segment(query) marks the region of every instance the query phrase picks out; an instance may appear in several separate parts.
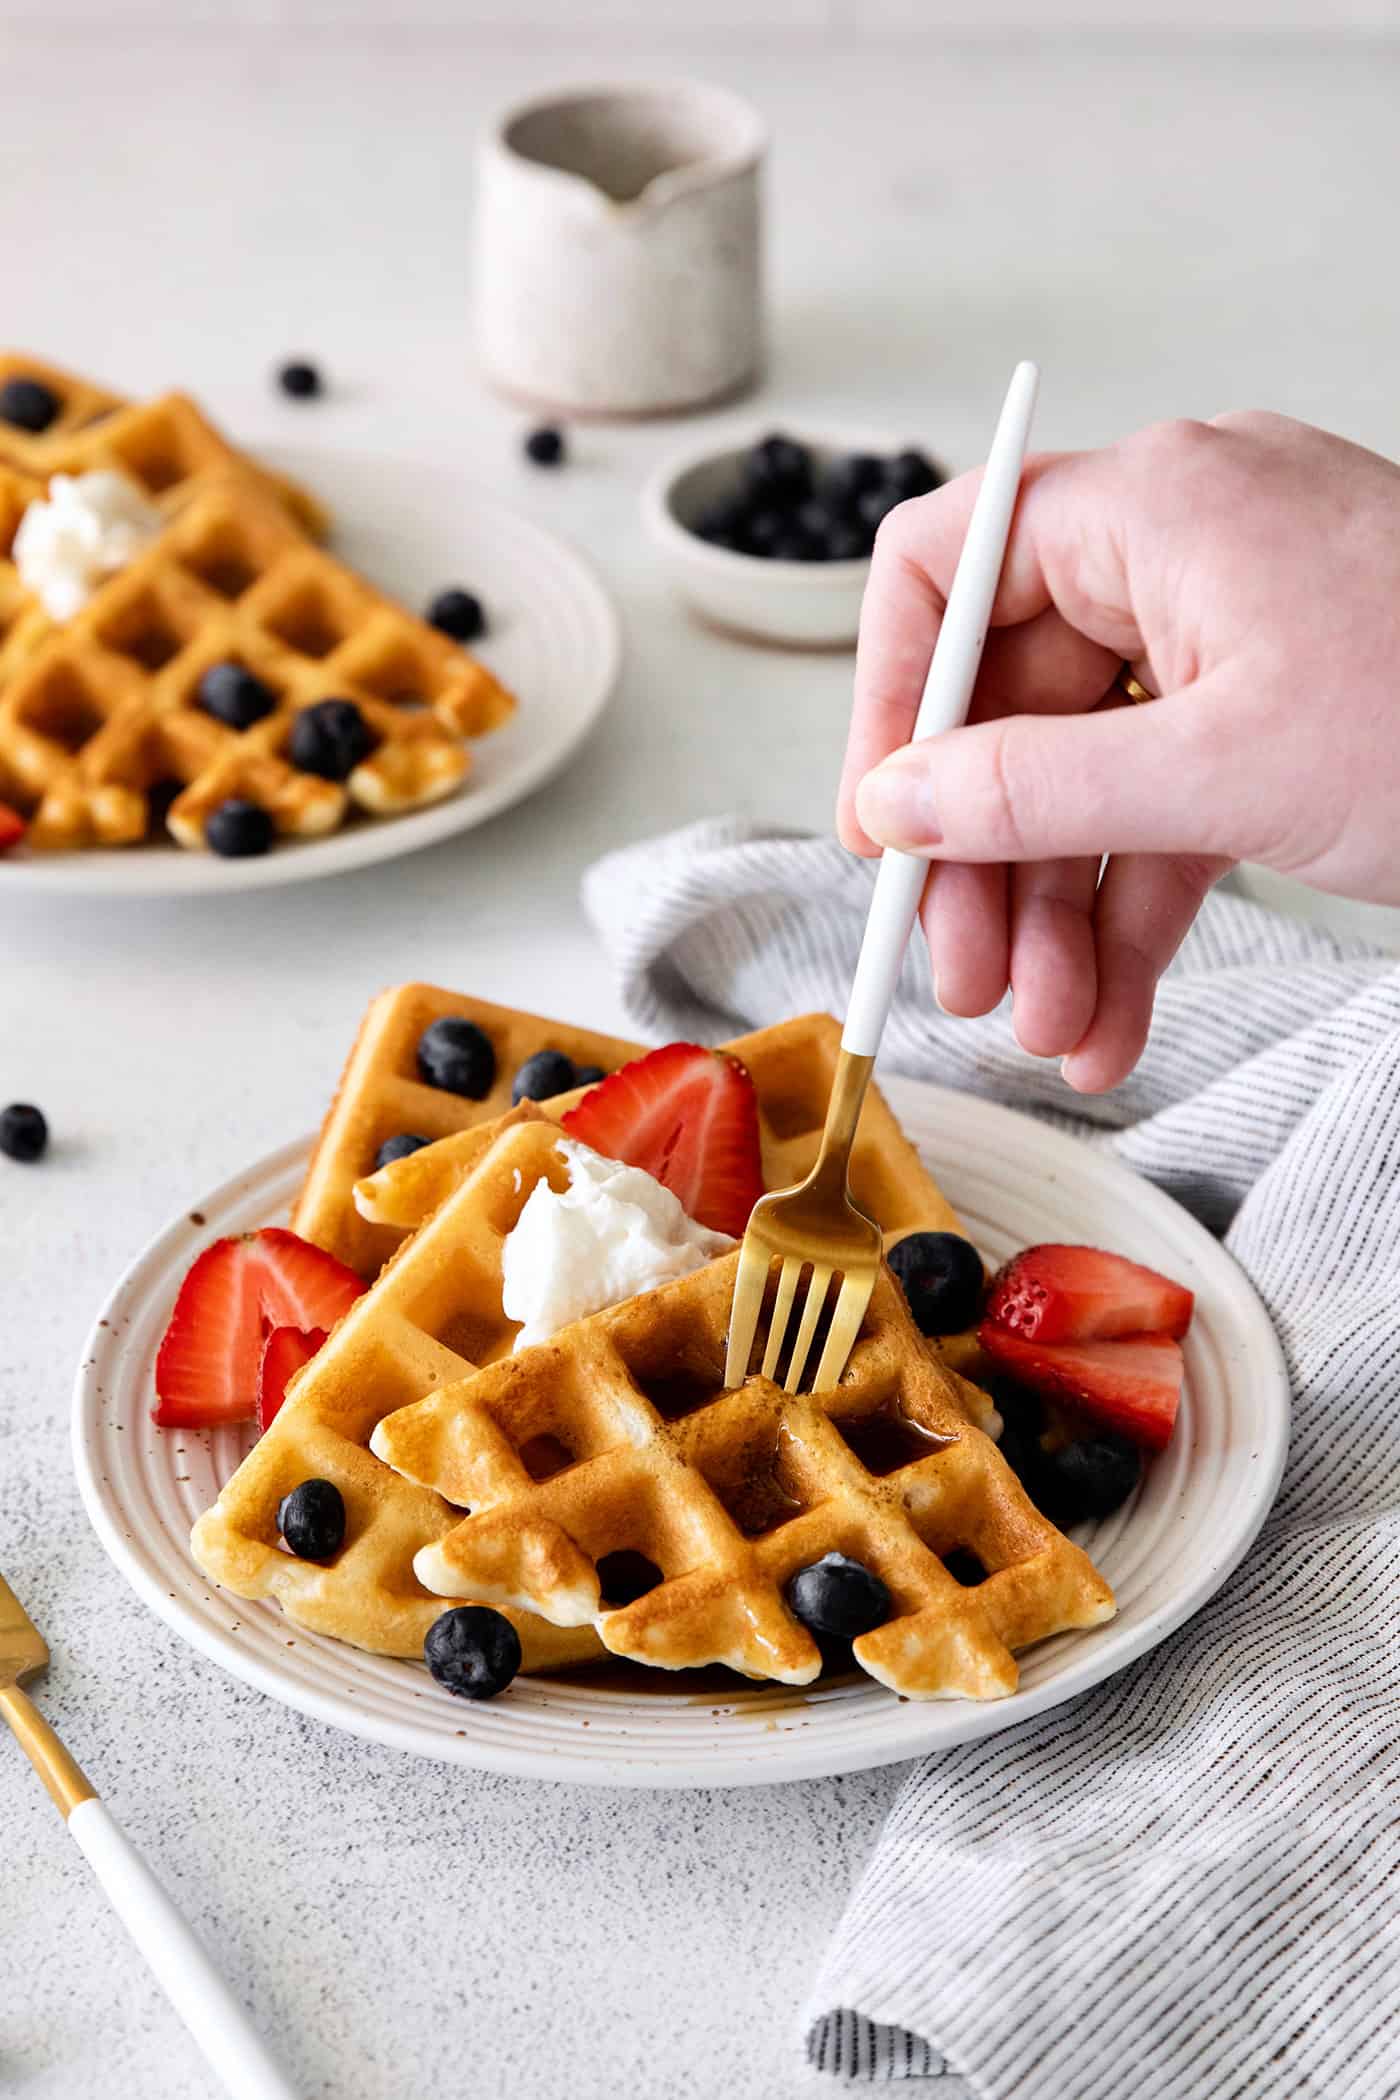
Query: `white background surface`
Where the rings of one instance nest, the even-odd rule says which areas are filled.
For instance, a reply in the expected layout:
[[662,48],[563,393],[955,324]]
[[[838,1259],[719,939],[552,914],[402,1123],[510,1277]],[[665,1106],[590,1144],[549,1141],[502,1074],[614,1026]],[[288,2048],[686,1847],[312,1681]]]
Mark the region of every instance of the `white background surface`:
[[[138,391],[185,381],[246,436],[452,456],[589,549],[624,602],[632,656],[614,714],[575,769],[521,813],[396,867],[206,907],[1,902],[0,1097],[38,1099],[56,1131],[45,1165],[0,1173],[0,1560],[57,1649],[44,1704],[287,2051],[309,2095],[388,2100],[432,2090],[549,2096],[802,2094],[825,2089],[796,2056],[795,2009],[899,1775],[705,1798],[578,1795],[409,1764],[284,1713],[186,1652],[121,1586],[83,1525],[66,1460],[66,1402],[78,1345],[97,1299],[145,1236],[200,1189],[315,1122],[365,999],[384,982],[420,974],[611,1027],[623,1018],[575,904],[579,868],[612,841],[730,807],[794,822],[825,822],[849,687],[848,661],[755,652],[692,629],[673,609],[647,554],[633,505],[644,470],[694,428],[580,432],[567,474],[537,476],[516,460],[518,418],[482,397],[471,375],[463,310],[472,130],[495,102],[601,62],[477,45],[450,30],[165,39],[114,32],[0,35],[0,251],[6,255],[5,332]],[[959,464],[973,458],[1015,356],[1042,361],[1041,444],[1093,443],[1158,414],[1267,403],[1400,453],[1400,302],[1393,262],[1400,54],[1386,44],[844,50],[728,44],[715,31],[692,62],[672,38],[664,55],[749,93],[772,118],[773,369],[758,417],[811,412],[907,427]],[[33,2100],[190,2100],[211,2090],[197,2059],[126,1948],[20,1758],[0,1743],[0,2085]],[[323,407],[281,405],[263,380],[278,355],[303,348],[323,358],[338,391]]]

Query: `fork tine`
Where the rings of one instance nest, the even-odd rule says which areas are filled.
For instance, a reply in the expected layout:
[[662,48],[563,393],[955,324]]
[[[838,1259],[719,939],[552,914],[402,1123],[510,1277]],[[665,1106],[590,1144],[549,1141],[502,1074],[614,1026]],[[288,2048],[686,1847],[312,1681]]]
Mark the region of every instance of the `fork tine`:
[[799,1260],[790,1257],[784,1260],[770,1323],[768,1341],[762,1366],[762,1375],[766,1378],[774,1378],[802,1265]]
[[731,1389],[741,1386],[748,1376],[748,1366],[772,1259],[771,1253],[747,1237],[743,1242],[731,1309],[725,1368],[725,1387]]
[[873,1291],[875,1271],[873,1265],[867,1269],[846,1275],[837,1299],[827,1340],[815,1377],[812,1390],[818,1392],[829,1390],[838,1384],[852,1350]]
[[799,1389],[814,1333],[823,1307],[833,1273],[831,1265],[814,1264],[797,1337],[794,1344],[783,1389],[795,1394]]

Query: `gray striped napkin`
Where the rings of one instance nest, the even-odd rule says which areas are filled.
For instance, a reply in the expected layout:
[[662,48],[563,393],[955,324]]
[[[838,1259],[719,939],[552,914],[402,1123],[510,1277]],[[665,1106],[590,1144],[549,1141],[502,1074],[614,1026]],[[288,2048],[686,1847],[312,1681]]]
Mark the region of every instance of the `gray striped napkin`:
[[[925,957],[910,954],[885,1042],[888,1066],[1028,1108],[1095,1137],[1223,1233],[1273,1314],[1296,1395],[1292,1450],[1277,1507],[1245,1565],[1197,1619],[1143,1661],[1049,1716],[913,1766],[803,2009],[804,2039],[815,2066],[865,2081],[936,2077],[942,2100],[1298,2100],[1382,2100],[1400,2090],[1400,1322],[1400,963],[1235,898],[1213,896],[1161,989],[1151,1044],[1136,1074],[1110,1097],[1080,1101],[1016,1047],[1004,1012],[967,1023],[934,1007]],[[816,1007],[842,1012],[872,877],[834,843],[717,820],[607,856],[585,878],[585,905],[622,976],[629,1013],[645,1035],[715,1038]]]

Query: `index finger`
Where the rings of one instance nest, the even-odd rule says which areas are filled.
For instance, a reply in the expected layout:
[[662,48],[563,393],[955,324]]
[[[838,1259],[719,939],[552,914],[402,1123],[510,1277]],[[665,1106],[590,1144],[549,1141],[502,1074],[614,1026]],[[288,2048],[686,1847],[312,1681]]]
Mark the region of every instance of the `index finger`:
[[[1141,652],[1112,531],[1114,472],[1106,453],[1037,454],[1027,462],[990,625],[997,629],[1024,628],[1024,637],[992,636],[978,695],[995,678],[994,712],[1092,705],[1102,695],[1106,660]],[[838,801],[838,828],[844,844],[859,853],[876,851],[854,815],[855,788],[867,772],[910,737],[951,584],[982,478],[980,468],[891,512],[880,529],[862,608],[853,709]],[[1104,543],[1094,547],[1093,588],[1079,571],[1086,540]]]

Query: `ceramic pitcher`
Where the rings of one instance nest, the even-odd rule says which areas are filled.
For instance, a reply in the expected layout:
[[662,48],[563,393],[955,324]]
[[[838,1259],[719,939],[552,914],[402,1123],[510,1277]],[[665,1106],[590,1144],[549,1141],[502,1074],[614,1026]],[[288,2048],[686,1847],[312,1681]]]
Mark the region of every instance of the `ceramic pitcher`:
[[583,415],[641,415],[690,408],[737,393],[755,377],[760,357],[760,170],[767,138],[757,113],[729,93],[697,83],[578,90],[555,94],[509,110],[490,128],[481,149],[475,252],[475,314],[479,356],[492,384],[548,410]]

